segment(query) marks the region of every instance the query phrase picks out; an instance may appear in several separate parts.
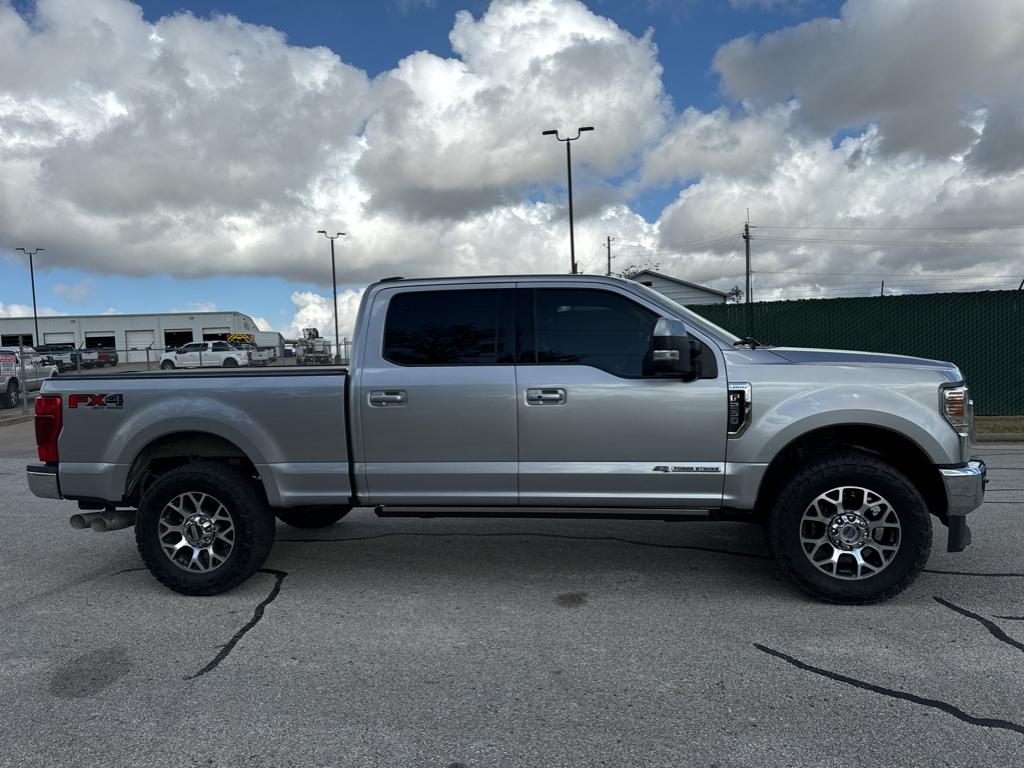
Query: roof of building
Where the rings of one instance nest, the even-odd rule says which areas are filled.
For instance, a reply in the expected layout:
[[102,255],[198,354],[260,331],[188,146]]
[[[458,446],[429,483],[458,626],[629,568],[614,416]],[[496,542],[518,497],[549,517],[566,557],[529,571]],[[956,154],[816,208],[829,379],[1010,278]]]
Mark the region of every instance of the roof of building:
[[633,280],[640,282],[639,278],[643,275],[652,275],[677,284],[711,293],[723,297],[727,297],[729,293],[698,284],[670,276],[651,270],[643,270],[632,277]]

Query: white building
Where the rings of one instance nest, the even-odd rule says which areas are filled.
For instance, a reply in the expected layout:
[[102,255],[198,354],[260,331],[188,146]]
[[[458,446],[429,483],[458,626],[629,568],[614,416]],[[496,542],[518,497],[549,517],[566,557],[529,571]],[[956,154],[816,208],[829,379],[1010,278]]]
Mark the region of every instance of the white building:
[[632,279],[659,292],[681,305],[726,303],[727,293],[676,278],[667,276],[651,270],[646,270],[633,276]]
[[113,348],[119,350],[122,362],[146,362],[148,349],[151,360],[167,348],[176,348],[193,341],[221,340],[233,333],[253,334],[256,345],[263,347],[277,347],[283,356],[283,341],[277,332],[260,332],[252,318],[239,312],[225,311],[221,312],[203,312],[61,316],[38,317],[40,340],[35,340],[33,317],[0,318],[0,346],[17,346],[19,342],[27,346],[59,343],[88,348]]

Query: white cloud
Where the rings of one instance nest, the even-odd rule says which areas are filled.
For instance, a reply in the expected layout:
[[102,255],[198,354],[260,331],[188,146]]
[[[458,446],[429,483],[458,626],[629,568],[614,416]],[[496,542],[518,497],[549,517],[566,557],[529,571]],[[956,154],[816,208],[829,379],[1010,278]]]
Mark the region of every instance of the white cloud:
[[51,290],[69,302],[74,303],[83,303],[91,298],[95,294],[96,281],[93,279],[86,278],[77,281],[70,285],[59,283],[52,286]]
[[[33,306],[14,303],[6,303],[0,302],[0,318],[33,318]],[[38,316],[51,316],[60,314],[55,309],[47,307],[42,307],[38,309]]]
[[184,308],[173,308],[170,312],[181,313],[194,312],[198,313],[207,312],[216,312],[218,309],[216,302],[206,301],[188,301]]
[[253,316],[252,318],[258,330],[266,332],[275,330],[269,320],[261,316]]
[[[138,8],[122,0],[40,0],[32,26],[9,6],[0,4],[0,220],[0,243],[45,240],[51,264],[127,274],[274,274],[297,280],[324,280],[324,244],[314,233],[325,226],[351,230],[340,264],[345,281],[369,280],[385,273],[450,273],[474,249],[507,273],[543,263],[542,253],[523,260],[516,240],[538,219],[554,219],[545,204],[525,205],[526,192],[540,184],[561,187],[564,171],[562,145],[539,134],[545,128],[571,129],[583,122],[601,126],[576,148],[582,217],[601,208],[585,204],[587,180],[627,171],[638,148],[658,138],[671,108],[662,90],[656,49],[650,39],[634,37],[574,0],[497,0],[481,18],[459,13],[450,37],[456,58],[416,52],[373,81],[327,49],[290,46],[280,32],[219,15],[205,21],[184,13],[147,23]],[[516,237],[477,248],[494,220]]]
[[[281,331],[287,338],[301,338],[303,329],[308,328],[316,328],[322,337],[334,338],[334,319],[330,297],[307,291],[297,291],[292,293],[291,300],[296,309],[290,327]],[[353,332],[357,310],[363,291],[349,289],[339,292],[337,305],[339,336],[351,338]]]
[[[659,250],[663,270],[728,288],[737,281],[739,230],[747,206],[760,224],[934,226],[1019,223],[1024,204],[1024,6],[1014,0],[981,3],[849,0],[840,19],[820,19],[726,44],[713,60],[729,105],[707,111],[671,103],[665,94],[653,35],[635,36],[575,0],[495,0],[479,18],[460,11],[451,30],[452,58],[416,52],[372,80],[327,49],[292,46],[279,31],[222,16],[199,20],[185,12],[150,23],[126,0],[40,0],[32,24],[0,0],[0,248],[30,242],[43,244],[50,264],[132,275],[265,274],[328,285],[328,245],[315,232],[326,227],[350,232],[338,242],[338,278],[349,285],[388,276],[568,271],[567,226],[563,201],[564,149],[540,130],[596,125],[574,148],[578,260],[588,272],[602,271],[604,237],[615,234],[620,263],[647,258],[646,246],[732,232],[734,239]],[[1013,249],[962,249],[772,241],[762,228],[754,247],[758,286],[802,285],[810,292],[825,280],[794,271],[884,273],[1011,269]],[[621,203],[628,195],[682,181],[689,184],[652,225]],[[298,293],[288,335],[310,324],[333,335],[330,302],[321,292]],[[1012,236],[996,231],[961,238],[984,242]],[[788,6],[772,0],[735,0],[734,5]],[[785,231],[809,241],[822,230]],[[620,189],[601,180],[626,177]],[[925,231],[918,239],[954,237]]]
[[888,152],[913,151],[940,158],[966,150],[977,137],[971,113],[980,104],[1020,103],[1024,78],[1024,5],[1017,0],[987,0],[983,2],[933,2],[929,0],[850,0],[843,6],[841,19],[818,19],[756,38],[752,36],[737,39],[719,49],[713,62],[727,94],[762,105],[798,98],[800,122],[826,137],[845,128],[875,122],[880,126],[881,146]]

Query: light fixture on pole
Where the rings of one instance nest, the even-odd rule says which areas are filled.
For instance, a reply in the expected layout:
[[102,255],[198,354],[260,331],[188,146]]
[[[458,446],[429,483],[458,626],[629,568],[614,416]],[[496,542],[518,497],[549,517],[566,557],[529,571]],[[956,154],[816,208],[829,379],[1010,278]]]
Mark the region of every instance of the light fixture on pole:
[[36,294],[34,280],[34,273],[33,256],[38,253],[46,250],[43,248],[37,248],[31,251],[27,250],[23,247],[19,247],[15,250],[25,253],[29,259],[31,284],[33,307],[34,329],[33,346],[38,346],[41,342],[39,337],[38,318],[36,303]]
[[571,274],[577,274],[577,265],[575,257],[574,240],[574,222],[573,205],[571,159],[571,142],[579,139],[582,132],[591,131],[595,129],[591,126],[587,126],[578,128],[577,133],[574,137],[568,137],[564,138],[560,137],[557,130],[544,130],[541,135],[554,135],[557,140],[565,143],[566,147],[568,186],[567,184],[570,233],[570,242]]
[[326,230],[321,230],[317,233],[322,234],[330,241],[331,255],[334,320],[335,339],[336,355],[337,359],[335,362],[340,363],[340,342],[338,328],[337,303],[336,275],[335,258],[335,247],[334,240],[347,234],[344,232],[339,232],[332,236],[328,235]]

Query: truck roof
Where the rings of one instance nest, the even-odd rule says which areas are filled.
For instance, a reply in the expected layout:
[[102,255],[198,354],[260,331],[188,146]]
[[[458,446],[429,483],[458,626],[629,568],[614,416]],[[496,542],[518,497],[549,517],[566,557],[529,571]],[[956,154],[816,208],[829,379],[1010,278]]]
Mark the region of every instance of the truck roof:
[[372,283],[370,287],[400,282],[404,284],[424,284],[462,282],[471,283],[482,283],[499,281],[504,282],[541,282],[555,280],[581,280],[603,282],[615,284],[632,283],[629,279],[613,276],[581,274],[574,275],[561,273],[550,274],[511,274],[472,276],[457,276],[459,275],[408,278],[404,277],[387,277]]

